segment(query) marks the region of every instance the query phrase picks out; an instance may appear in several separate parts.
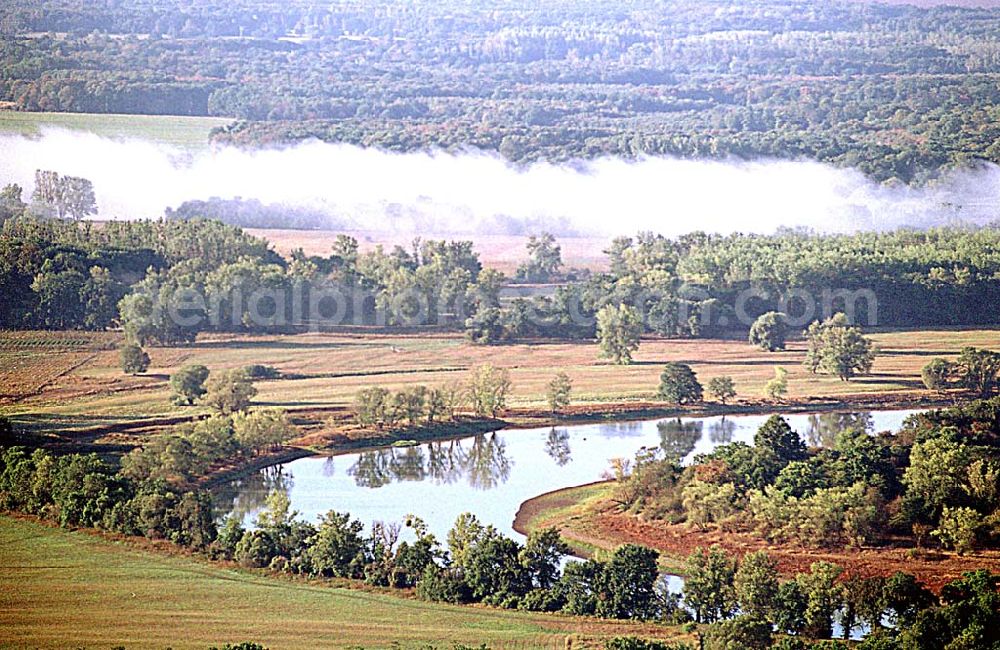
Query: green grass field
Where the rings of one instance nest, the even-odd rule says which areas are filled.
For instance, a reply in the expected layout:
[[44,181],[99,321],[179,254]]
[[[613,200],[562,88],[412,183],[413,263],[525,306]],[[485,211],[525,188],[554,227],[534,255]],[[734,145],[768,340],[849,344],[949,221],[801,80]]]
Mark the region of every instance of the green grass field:
[[207,149],[209,132],[214,127],[223,126],[231,121],[223,118],[143,115],[19,112],[0,110],[0,134],[9,133],[36,136],[46,127],[54,127],[90,133],[103,137],[143,139],[191,150]]
[[143,550],[81,532],[70,532],[0,515],[0,648],[109,648],[122,645],[128,648],[200,648],[252,639],[274,650],[343,647],[387,648],[450,647],[455,643],[486,644],[493,649],[550,649],[602,647],[601,639],[623,634],[670,636],[671,630],[655,626],[430,603],[362,590],[293,581],[221,567],[202,561]]

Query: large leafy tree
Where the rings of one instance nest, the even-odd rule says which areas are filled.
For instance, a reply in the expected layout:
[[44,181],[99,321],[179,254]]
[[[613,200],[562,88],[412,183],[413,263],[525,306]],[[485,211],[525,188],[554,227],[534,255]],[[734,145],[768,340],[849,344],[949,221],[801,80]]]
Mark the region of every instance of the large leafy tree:
[[78,220],[97,213],[97,208],[93,185],[90,181],[84,178],[71,176],[61,176],[53,171],[37,170],[35,176],[35,187],[32,198],[36,203],[45,208],[51,210],[56,217],[61,219],[67,217]]
[[495,417],[503,411],[506,407],[507,398],[511,388],[510,373],[505,369],[497,368],[488,364],[474,369],[471,374],[469,381],[469,394],[471,403],[476,414],[481,417]]
[[845,595],[842,585],[837,582],[843,568],[829,562],[820,561],[812,563],[809,573],[797,574],[796,580],[805,598],[806,605],[804,613],[805,631],[811,638],[826,639],[831,638],[834,616],[843,604]]
[[686,603],[693,611],[697,622],[710,623],[729,617],[735,611],[737,604],[734,583],[736,569],[734,561],[719,546],[714,546],[706,552],[702,547],[697,549],[687,558],[685,571],[684,598]]
[[749,340],[750,344],[771,352],[785,349],[787,334],[787,325],[785,315],[775,311],[770,311],[759,316],[752,325],[749,334]]
[[135,344],[127,344],[120,349],[120,362],[123,372],[134,375],[144,372],[148,368],[150,361],[148,354],[139,346]]
[[45,328],[60,329],[77,327],[84,322],[84,306],[81,298],[86,282],[83,274],[73,268],[60,269],[53,259],[48,259],[31,284],[31,289],[37,297],[37,318],[40,325]]
[[660,397],[668,402],[679,405],[700,402],[703,398],[703,389],[690,365],[674,362],[670,362],[665,365],[661,373],[659,391]]
[[969,467],[973,460],[973,450],[964,444],[941,436],[915,443],[910,450],[909,464],[903,475],[903,483],[906,487],[906,498],[911,499],[920,499],[933,513],[939,513],[946,505],[957,505],[966,493],[965,485]]
[[182,367],[170,377],[170,383],[177,400],[190,405],[203,396],[206,392],[204,384],[210,373],[206,366],[199,364],[190,364]]
[[779,585],[777,567],[776,562],[763,551],[756,551],[743,557],[735,574],[733,583],[736,598],[741,610],[745,613],[762,618],[770,618],[776,608]]
[[257,392],[244,368],[235,369],[213,372],[209,377],[206,384],[206,392],[203,400],[205,404],[223,414],[230,414],[245,410],[250,404]]
[[625,619],[643,619],[653,617],[657,609],[657,597],[654,587],[659,574],[657,563],[659,553],[652,549],[632,544],[625,544],[617,549],[603,567],[597,601],[596,614],[603,617]]
[[971,347],[964,347],[955,365],[962,386],[967,389],[983,397],[989,396],[995,391],[1000,373],[1000,353]]
[[798,433],[793,430],[785,419],[777,415],[773,415],[759,428],[754,437],[754,444],[757,449],[770,451],[784,464],[794,461],[804,460],[806,456],[806,447]]
[[842,381],[847,381],[857,374],[867,374],[871,369],[875,355],[872,341],[864,336],[860,327],[850,325],[842,312],[822,322],[814,321],[804,333],[808,340],[808,349],[805,364],[814,373],[821,371],[838,376]]
[[352,519],[348,513],[340,513],[331,510],[321,517],[315,536],[311,539],[307,553],[313,571],[321,575],[344,577],[360,577],[365,561],[365,542],[362,535],[365,526],[360,522]]
[[545,589],[551,588],[559,578],[559,569],[562,558],[570,552],[570,548],[562,539],[556,528],[532,530],[520,554],[520,560],[528,573],[533,584],[536,588]]
[[622,304],[620,305],[607,305],[597,312],[597,335],[602,357],[610,359],[614,364],[625,365],[631,363],[633,352],[638,349],[642,330],[642,318],[640,312],[632,306]]

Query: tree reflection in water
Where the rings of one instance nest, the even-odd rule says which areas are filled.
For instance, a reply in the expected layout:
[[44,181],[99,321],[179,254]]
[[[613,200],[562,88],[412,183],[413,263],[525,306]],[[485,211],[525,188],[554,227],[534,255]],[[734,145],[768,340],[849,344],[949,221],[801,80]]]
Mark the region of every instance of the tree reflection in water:
[[564,466],[572,459],[569,443],[569,432],[563,429],[552,428],[549,433],[545,445],[545,451],[556,463],[560,467]]
[[453,483],[464,477],[472,488],[486,490],[491,489],[509,478],[511,466],[503,439],[495,433],[488,433],[457,441],[432,442],[420,447],[394,448],[361,453],[354,465],[347,470],[359,487],[378,488],[395,482],[433,480],[439,483]]
[[723,416],[720,420],[709,425],[709,438],[712,443],[716,445],[727,444],[732,442],[736,428],[736,422]]
[[219,485],[212,493],[214,514],[220,518],[232,515],[241,520],[245,519],[247,515],[258,511],[264,506],[267,495],[276,489],[288,493],[292,486],[292,478],[284,469],[282,465],[275,465],[246,475],[231,482]]
[[874,425],[871,413],[844,413],[829,412],[809,415],[808,419],[809,427],[805,434],[805,443],[811,447],[834,448],[835,440],[838,433],[849,430],[865,432],[871,432]]
[[661,441],[660,445],[665,453],[665,457],[679,462],[694,450],[703,433],[703,420],[684,421],[679,418],[661,421],[656,424]]
[[607,422],[599,424],[599,435],[604,437],[613,436],[623,436],[640,435],[643,431],[643,423],[636,421],[629,421],[627,422]]

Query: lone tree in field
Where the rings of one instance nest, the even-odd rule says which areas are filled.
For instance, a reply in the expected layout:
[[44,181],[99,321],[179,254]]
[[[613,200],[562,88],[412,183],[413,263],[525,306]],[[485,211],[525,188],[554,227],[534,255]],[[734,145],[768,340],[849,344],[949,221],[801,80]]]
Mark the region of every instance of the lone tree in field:
[[749,333],[749,340],[750,344],[771,352],[785,349],[787,333],[787,326],[784,313],[770,311],[758,317],[753,324]]
[[51,210],[53,215],[60,219],[68,217],[78,220],[82,219],[97,212],[96,201],[92,182],[84,178],[69,176],[61,176],[53,171],[37,170],[35,176],[35,186],[32,196],[34,202],[47,210]]
[[204,385],[209,375],[209,371],[206,366],[198,364],[190,364],[182,367],[170,377],[170,384],[175,394],[175,401],[189,405],[193,404],[207,392]]
[[710,380],[707,388],[709,393],[724,406],[729,399],[735,398],[736,394],[734,383],[732,378],[728,376],[720,376]]
[[780,366],[775,368],[775,376],[765,385],[765,395],[772,400],[779,400],[788,392],[787,370]]
[[597,334],[602,356],[619,365],[626,365],[632,362],[632,353],[638,349],[642,330],[642,319],[638,310],[631,306],[625,305],[606,305],[597,314]]
[[932,391],[943,392],[947,390],[955,379],[957,372],[957,368],[956,364],[940,358],[934,358],[921,369],[921,377],[924,384],[927,389]]
[[226,415],[242,411],[248,408],[257,392],[244,368],[240,368],[211,373],[206,384],[206,393],[202,402],[219,412]]
[[850,325],[842,312],[822,322],[814,321],[804,333],[808,341],[808,349],[805,364],[814,373],[820,371],[837,375],[842,381],[847,381],[856,374],[867,374],[871,369],[875,354],[872,341],[864,336],[860,327]]
[[552,412],[555,413],[563,409],[569,405],[572,386],[572,381],[566,373],[560,371],[550,382],[547,387],[547,399]]
[[499,369],[487,364],[473,370],[469,382],[469,396],[474,411],[478,417],[495,417],[505,409],[507,397],[511,387],[510,373],[505,369]]
[[120,361],[122,369],[124,373],[134,375],[145,372],[150,363],[150,359],[148,355],[139,345],[133,344],[127,344],[120,349]]
[[996,389],[1000,372],[1000,353],[972,347],[964,347],[956,363],[961,386],[983,397],[989,397]]
[[665,401],[679,405],[697,402],[701,402],[703,398],[703,389],[694,372],[689,365],[681,363],[671,362],[666,364],[661,372],[659,394]]

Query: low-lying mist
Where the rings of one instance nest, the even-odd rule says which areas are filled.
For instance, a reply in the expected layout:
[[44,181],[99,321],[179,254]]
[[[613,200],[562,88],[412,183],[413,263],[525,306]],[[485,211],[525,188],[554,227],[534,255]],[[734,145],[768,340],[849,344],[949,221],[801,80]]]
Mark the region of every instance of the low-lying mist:
[[331,227],[403,233],[516,234],[547,228],[558,234],[619,235],[647,229],[671,236],[693,231],[769,233],[780,227],[805,227],[828,232],[919,227],[957,221],[984,223],[997,219],[1000,202],[1000,167],[989,165],[951,174],[934,184],[920,188],[878,185],[859,172],[806,161],[701,161],[651,157],[633,161],[608,158],[562,165],[540,163],[519,169],[489,154],[397,153],[314,142],[284,148],[253,151],[220,147],[193,154],[148,141],[112,139],[52,128],[36,138],[0,135],[0,183],[19,182],[30,197],[36,168],[89,178],[95,186],[100,218],[156,218],[187,200],[238,197],[328,212]]

